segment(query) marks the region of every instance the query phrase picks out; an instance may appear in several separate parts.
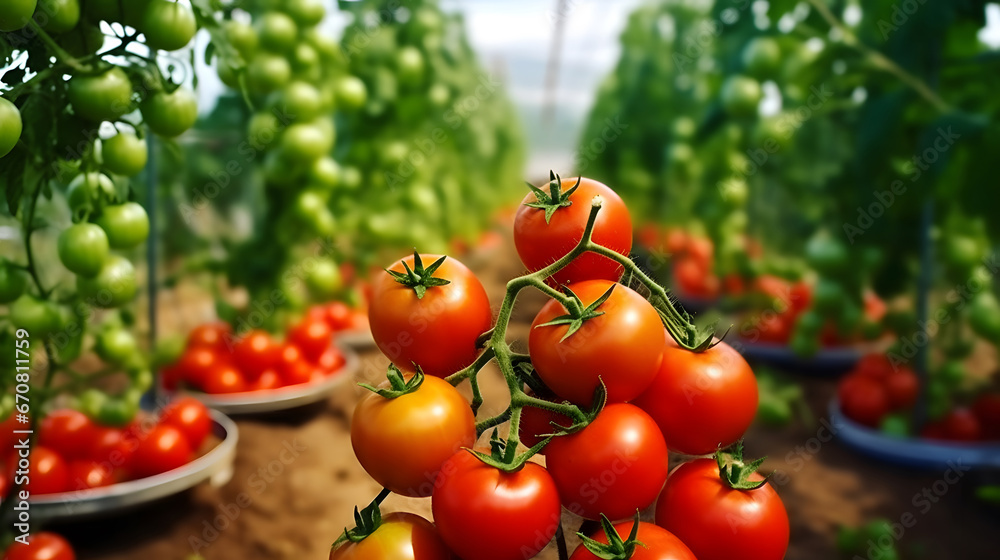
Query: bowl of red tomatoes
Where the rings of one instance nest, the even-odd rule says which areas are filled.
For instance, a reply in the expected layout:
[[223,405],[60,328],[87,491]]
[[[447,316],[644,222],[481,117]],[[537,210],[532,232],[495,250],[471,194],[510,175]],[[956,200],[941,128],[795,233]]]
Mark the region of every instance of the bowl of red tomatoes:
[[141,412],[125,426],[102,425],[75,409],[54,410],[39,421],[36,430],[38,439],[27,459],[19,456],[16,445],[19,436],[13,431],[26,429],[24,425],[17,424],[13,413],[0,427],[2,437],[12,439],[3,448],[14,450],[5,457],[1,487],[4,494],[15,481],[30,494],[31,517],[44,520],[90,517],[119,512],[181,492],[207,480],[216,485],[224,484],[231,477],[238,436],[237,426],[222,413],[210,410],[202,403],[190,397],[182,397],[168,403],[156,413]]
[[185,349],[176,361],[161,370],[160,386],[166,393],[181,392],[189,394],[211,408],[233,414],[263,413],[300,407],[322,400],[343,384],[352,380],[360,362],[355,353],[338,345],[328,318],[315,313],[309,313],[300,321],[292,325],[283,341],[262,330],[254,329],[242,334],[233,332],[229,324],[218,322],[207,323],[194,328],[189,335]]

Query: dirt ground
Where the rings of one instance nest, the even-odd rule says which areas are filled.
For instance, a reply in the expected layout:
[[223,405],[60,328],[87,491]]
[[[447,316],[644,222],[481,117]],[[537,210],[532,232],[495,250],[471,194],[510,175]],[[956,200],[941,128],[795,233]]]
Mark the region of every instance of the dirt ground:
[[[82,559],[127,560],[182,560],[200,556],[207,560],[326,559],[330,544],[352,520],[354,506],[367,504],[380,490],[359,465],[351,449],[349,431],[351,412],[361,391],[347,383],[326,402],[295,411],[262,417],[237,418],[240,436],[234,474],[228,483],[216,489],[205,483],[189,491],[119,516],[55,527],[72,541]],[[905,513],[914,515],[917,523],[902,535],[902,559],[995,559],[1000,515],[975,501],[970,494],[979,482],[997,480],[997,473],[965,472],[927,512],[917,496],[945,476],[945,472],[911,472],[869,460],[825,437],[827,432],[798,425],[775,431],[756,427],[747,435],[748,454],[770,456],[763,469],[781,471],[774,480],[791,518],[790,560],[817,560],[838,558],[834,545],[838,524],[857,526],[879,516],[897,522]],[[471,265],[482,272],[495,307],[501,301],[504,279],[519,272],[516,255],[498,254],[504,266]],[[818,419],[823,420],[826,404],[836,388],[833,380],[800,378]],[[502,410],[504,389],[497,374],[484,375],[485,413]],[[383,374],[387,361],[373,348],[362,350],[363,364],[357,378],[370,381]],[[384,503],[384,511],[408,510],[430,517],[430,499],[409,499],[392,496]],[[511,335],[524,335],[525,326],[541,300],[536,296],[523,298]],[[573,534],[580,525],[580,519],[565,515],[566,534]],[[558,558],[552,544],[538,558]],[[196,322],[206,318],[203,313],[185,313]],[[578,540],[570,536],[570,551]]]

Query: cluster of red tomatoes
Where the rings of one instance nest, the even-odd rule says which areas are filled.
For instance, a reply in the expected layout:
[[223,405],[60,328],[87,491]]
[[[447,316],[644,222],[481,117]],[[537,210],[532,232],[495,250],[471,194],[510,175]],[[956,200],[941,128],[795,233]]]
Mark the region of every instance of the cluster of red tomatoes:
[[14,542],[5,552],[2,560],[76,560],[76,554],[67,540],[55,533],[43,531],[28,536],[26,543]]
[[[575,312],[553,298],[535,315],[528,342],[530,364],[541,383],[528,393],[520,379],[511,380],[512,401],[537,394],[519,417],[519,440],[535,449],[554,432],[570,431],[552,438],[541,448],[545,461],[499,463],[498,451],[515,440],[478,442],[476,419],[466,399],[445,378],[476,362],[484,334],[494,327],[487,293],[472,272],[456,259],[419,254],[398,261],[374,280],[369,319],[376,344],[393,363],[388,380],[359,402],[352,423],[352,443],[359,462],[388,491],[411,497],[430,497],[435,524],[409,513],[392,513],[370,534],[333,548],[330,559],[382,558],[378,550],[413,550],[413,558],[462,558],[466,560],[519,560],[537,555],[555,536],[564,508],[587,519],[627,520],[656,501],[656,523],[639,523],[632,559],[781,559],[789,538],[788,518],[780,498],[742,458],[694,459],[668,475],[668,448],[695,456],[713,453],[738,441],[755,417],[758,397],[755,376],[743,358],[723,341],[700,354],[680,347],[665,330],[657,309],[639,293],[619,282],[625,266],[610,257],[587,251],[544,281],[572,289]],[[569,254],[580,241],[597,196],[601,206],[591,234],[594,242],[626,256],[631,246],[631,221],[625,204],[610,188],[593,180],[554,180],[552,197],[538,190],[527,196],[514,221],[516,249],[529,271],[538,271]],[[586,411],[603,385],[607,405],[589,412],[587,424],[570,430],[571,418],[536,405],[539,399]],[[592,535],[604,544],[629,537],[632,521],[616,525],[618,535]],[[571,557],[579,560],[599,557],[583,545]]]
[[[920,382],[915,373],[907,367],[894,365],[886,355],[874,353],[863,357],[851,372],[841,379],[838,389],[838,398],[842,412],[849,418],[863,425],[880,428],[887,433],[900,436],[910,435],[905,413],[913,407],[919,392]],[[956,441],[967,441],[1000,440],[1000,393],[986,393],[981,395],[968,407],[955,407],[924,425],[920,432],[923,438]]]
[[27,459],[20,455],[14,445],[24,436],[13,433],[26,427],[18,424],[13,413],[0,427],[1,444],[6,454],[0,469],[0,496],[5,495],[15,480],[33,495],[40,495],[97,488],[124,481],[148,477],[180,467],[191,461],[207,437],[211,428],[210,416],[205,406],[194,398],[178,398],[164,407],[158,417],[140,415],[123,427],[98,424],[85,414],[73,409],[61,409],[50,412],[39,422],[37,442]]
[[190,332],[184,352],[176,362],[164,369],[162,377],[167,389],[174,390],[181,384],[212,394],[222,394],[271,390],[281,387],[318,382],[340,371],[345,362],[343,354],[332,344],[334,333],[354,327],[356,323],[353,312],[346,304],[336,302],[312,307],[303,319],[289,328],[285,342],[280,342],[263,330],[251,330],[244,335],[235,334],[227,323],[216,322],[200,325]]

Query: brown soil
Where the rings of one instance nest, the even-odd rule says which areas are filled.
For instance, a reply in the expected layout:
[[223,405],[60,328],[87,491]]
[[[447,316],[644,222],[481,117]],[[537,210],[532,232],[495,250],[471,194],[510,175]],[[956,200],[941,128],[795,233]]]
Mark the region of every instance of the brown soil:
[[[219,489],[206,485],[121,516],[55,527],[71,539],[81,559],[132,560],[183,560],[197,553],[207,560],[326,559],[330,544],[352,520],[354,506],[367,504],[381,489],[365,474],[352,453],[349,435],[350,417],[360,390],[347,385],[324,404],[278,415],[238,419],[240,437],[234,475],[229,483]],[[898,521],[903,514],[913,513],[917,523],[902,536],[903,559],[995,558],[998,515],[970,497],[975,485],[994,474],[968,473],[925,513],[912,502],[915,496],[944,476],[943,472],[912,472],[870,461],[834,441],[819,443],[816,430],[799,425],[776,431],[754,428],[747,437],[749,454],[770,456],[764,470],[779,470],[785,475],[774,479],[790,515],[792,528],[789,560],[838,558],[833,548],[838,524],[857,526],[879,516]],[[519,272],[516,265],[494,267],[478,264],[495,304],[500,302],[504,279]],[[834,389],[834,381],[800,378],[819,419]],[[408,510],[430,517],[430,501],[392,496],[384,504],[384,511]],[[370,381],[381,375],[387,363],[373,348],[362,352],[364,364],[358,377]],[[501,409],[503,388],[497,374],[485,375],[486,413]],[[513,336],[524,334],[524,326],[540,300],[533,296],[524,300],[512,329]],[[567,516],[564,527],[571,534],[580,526],[580,519]],[[552,544],[538,558],[551,559],[558,557]],[[504,254],[503,262],[516,263],[516,257]],[[577,540],[571,536],[571,551]]]

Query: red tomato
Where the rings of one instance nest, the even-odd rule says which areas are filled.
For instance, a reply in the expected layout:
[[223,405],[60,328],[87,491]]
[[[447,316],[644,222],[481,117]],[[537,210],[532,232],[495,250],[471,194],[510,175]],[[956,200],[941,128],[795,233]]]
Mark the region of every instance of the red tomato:
[[[358,460],[368,473],[380,484],[401,495],[425,497],[431,495],[437,474],[442,464],[463,448],[473,447],[476,439],[475,419],[465,398],[447,382],[439,378],[427,376],[416,391],[389,400],[373,392],[365,396],[355,409],[351,426],[351,441]],[[390,387],[386,381],[381,387]]]
[[655,224],[645,224],[639,228],[637,238],[640,245],[647,248],[656,250],[658,249],[663,235],[659,226]]
[[[372,334],[379,348],[394,364],[403,369],[413,369],[413,362],[420,366],[425,374],[444,377],[462,369],[472,363],[481,351],[476,346],[476,339],[491,327],[492,317],[489,301],[483,286],[467,267],[455,259],[448,257],[434,273],[435,277],[450,280],[448,285],[429,287],[421,299],[413,289],[402,284],[385,272],[376,274],[369,316]],[[393,264],[389,270],[404,273],[403,262],[413,270],[415,259],[411,256]],[[422,264],[429,266],[438,259],[439,255],[421,255]]]
[[458,452],[442,465],[432,496],[432,511],[440,534],[448,548],[464,559],[487,560],[521,560],[532,557],[545,547],[555,535],[561,512],[558,494],[551,476],[542,466],[529,462],[516,472],[507,473],[485,464],[466,450]]
[[275,369],[270,369],[263,372],[257,380],[250,386],[250,390],[255,391],[261,391],[272,390],[281,387],[283,382],[280,376]]
[[217,351],[207,347],[194,347],[185,351],[176,365],[184,381],[195,387],[203,389],[206,381],[212,371],[223,366],[226,362]]
[[96,434],[96,427],[91,419],[81,412],[71,409],[61,409],[52,412],[42,419],[39,431],[39,443],[44,446],[56,452],[66,459],[75,459],[85,457],[88,452],[88,446]]
[[323,316],[327,322],[334,331],[339,331],[349,329],[352,325],[354,312],[348,305],[342,302],[332,302],[322,308],[323,312]]
[[704,299],[712,299],[718,296],[720,285],[718,277],[705,270],[704,265],[690,257],[682,257],[674,261],[672,270],[673,282],[682,295]]
[[730,295],[742,295],[745,291],[746,287],[743,278],[736,274],[730,274],[725,276],[722,280],[723,291]]
[[627,518],[652,503],[662,488],[668,472],[668,449],[654,420],[637,407],[629,404],[611,404],[604,408],[590,425],[576,433],[555,438],[548,444],[546,451],[546,464],[557,486],[562,503],[572,512],[589,519],[598,519],[601,513],[613,520]]
[[613,286],[611,296],[596,310],[603,315],[585,321],[579,330],[564,340],[569,325],[541,326],[568,312],[558,301],[552,299],[542,308],[533,320],[528,343],[532,363],[545,384],[558,396],[579,405],[590,405],[601,380],[606,385],[608,402],[623,402],[635,398],[647,388],[656,375],[665,341],[663,328],[659,315],[649,302],[628,287],[605,280],[593,280],[576,283],[572,289],[586,306],[597,300]]
[[16,541],[8,548],[4,556],[4,560],[76,560],[76,556],[70,544],[62,537],[54,533],[42,531],[29,536],[27,545]]
[[65,459],[56,452],[41,445],[36,445],[31,451],[29,461],[28,476],[30,480],[23,487],[31,493],[37,495],[64,492],[70,490],[69,469]]
[[670,340],[664,351],[659,372],[649,389],[633,402],[652,416],[658,425],[669,447],[675,451],[695,455],[711,453],[720,446],[725,447],[737,441],[751,424],[757,412],[758,394],[756,379],[750,367],[739,353],[723,341],[703,352],[695,353],[679,347]]
[[[685,543],[699,560],[782,560],[789,543],[789,520],[781,499],[769,484],[753,490],[739,490],[730,488],[720,475],[715,459],[698,459],[682,465],[671,474],[656,506],[656,524],[668,530]],[[756,481],[764,480],[761,475],[754,473],[749,480]]]
[[129,461],[135,449],[134,442],[126,441],[124,430],[118,428],[98,426],[90,447],[89,459],[108,465],[113,469],[122,469],[127,470]]
[[280,373],[282,384],[286,386],[302,384],[311,382],[313,371],[317,368],[304,359],[294,362],[284,363]]
[[687,252],[689,241],[689,235],[683,230],[674,228],[667,231],[665,241],[667,251],[672,255],[680,255]]
[[789,295],[791,309],[797,314],[809,308],[812,302],[812,286],[804,281],[800,281],[792,284]]
[[161,367],[160,376],[163,387],[169,391],[175,391],[184,379],[184,375],[177,363]]
[[711,270],[714,254],[714,246],[711,240],[705,237],[692,237],[689,241],[687,247],[687,254],[705,270]]
[[[640,522],[636,538],[643,545],[637,546],[630,560],[697,560],[689,548],[674,535],[668,531],[652,523]],[[573,553],[569,560],[600,560],[582,544]],[[627,540],[633,528],[633,521],[617,523],[614,527],[622,540]],[[608,544],[608,538],[602,529],[589,537],[603,544]]]
[[755,281],[755,290],[775,303],[775,308],[784,310],[787,307],[791,307],[791,299],[792,285],[785,279],[777,276],[766,274],[761,274]]
[[252,330],[236,343],[233,350],[233,356],[234,362],[246,379],[251,382],[257,379],[262,372],[276,365],[280,357],[281,347],[267,332],[260,330]]
[[963,408],[957,408],[949,413],[941,420],[945,438],[955,441],[976,441],[982,438],[982,430],[979,420],[970,410]]
[[30,429],[30,415],[27,422],[18,422],[17,418],[18,414],[12,411],[0,424],[0,454],[5,453],[13,448],[13,446],[20,438],[25,438],[29,434],[16,434],[13,432]]
[[[568,199],[571,205],[558,208],[546,223],[546,210],[526,206],[538,201],[533,191],[527,194],[517,212],[514,223],[514,242],[520,258],[529,271],[537,271],[553,263],[571,251],[581,240],[591,211],[593,197],[600,195],[603,200],[602,207],[597,216],[592,235],[592,241],[627,257],[632,247],[632,223],[627,207],[619,196],[607,186],[591,179],[580,178],[578,188]],[[579,256],[548,280],[553,286],[597,279],[618,281],[625,268],[612,259],[589,252]],[[578,182],[577,178],[561,180],[561,189],[566,192]],[[542,190],[548,192],[549,186],[545,185]]]
[[347,542],[331,551],[329,560],[452,560],[453,556],[443,542],[434,524],[415,514],[403,512],[394,512],[383,517],[382,523],[376,531],[359,543]]
[[222,364],[209,371],[204,380],[201,388],[208,394],[224,394],[242,392],[247,391],[247,383],[240,372],[234,367],[228,364]]
[[982,394],[975,402],[972,409],[982,428],[982,438],[986,440],[1000,440],[1000,393]]
[[884,387],[876,380],[858,375],[851,375],[841,380],[838,391],[841,409],[847,417],[859,423],[872,427],[877,427],[889,409],[889,398]]
[[862,357],[854,367],[854,372],[859,375],[879,380],[885,379],[893,370],[893,366],[886,354],[878,353],[870,353]]
[[[521,443],[530,448],[540,442],[546,434],[551,434],[559,430],[552,424],[568,427],[574,423],[570,418],[562,414],[543,409],[528,406],[522,408],[519,426],[519,438]],[[538,454],[545,455],[545,447]]]
[[920,433],[921,437],[930,440],[943,440],[947,439],[944,426],[941,421],[927,423],[922,429]]
[[876,294],[870,290],[866,290],[863,295],[864,313],[865,317],[871,321],[877,323],[881,321],[888,311],[888,307],[884,301]]
[[755,326],[758,333],[757,341],[776,344],[785,344],[790,339],[795,318],[791,313],[775,313],[772,309],[762,313],[757,319]]
[[347,362],[342,353],[342,352],[335,347],[329,347],[316,361],[316,365],[325,373],[332,373],[337,371]]
[[188,334],[187,345],[188,349],[199,348],[206,348],[220,352],[224,352],[228,353],[231,349],[229,342],[232,332],[230,325],[223,322],[209,322],[196,327]]
[[193,452],[190,445],[182,432],[173,426],[157,425],[141,439],[131,461],[131,470],[137,478],[143,478],[169,471],[187,464],[193,458]]
[[192,397],[179,397],[164,408],[159,419],[159,423],[164,425],[173,426],[182,432],[193,450],[198,449],[207,437],[211,429],[211,419],[207,407],[200,401]]
[[93,488],[108,486],[114,483],[113,470],[110,465],[102,464],[98,462],[89,460],[76,460],[69,463],[69,477],[70,489],[75,490],[83,490]]
[[288,343],[298,347],[306,359],[314,363],[332,344],[333,331],[324,319],[307,318],[290,328],[288,335]]
[[917,398],[919,390],[919,381],[915,373],[908,368],[900,368],[884,378],[883,382],[891,409],[896,410],[909,408],[914,404]]

